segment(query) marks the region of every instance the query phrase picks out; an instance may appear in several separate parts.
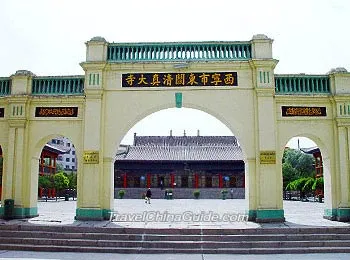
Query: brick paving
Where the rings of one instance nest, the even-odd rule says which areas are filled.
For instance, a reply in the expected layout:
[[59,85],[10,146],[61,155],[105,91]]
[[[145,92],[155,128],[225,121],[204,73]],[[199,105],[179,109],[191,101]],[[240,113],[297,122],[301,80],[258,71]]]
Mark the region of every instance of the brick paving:
[[122,227],[153,228],[240,228],[283,227],[314,226],[350,226],[350,223],[345,223],[323,219],[324,203],[312,202],[288,201],[284,201],[284,206],[286,222],[282,223],[272,223],[260,224],[246,221],[245,217],[247,208],[245,200],[235,199],[220,200],[192,199],[176,199],[172,200],[158,199],[153,199],[150,204],[145,204],[143,199],[118,199],[114,201],[115,218],[112,222],[108,221],[74,221],[76,205],[76,201],[63,201],[65,200],[42,202],[38,202],[38,208],[39,216],[35,218],[23,220],[9,220],[11,221],[0,220],[0,224],[16,224],[26,222],[33,224],[62,225],[93,226]]

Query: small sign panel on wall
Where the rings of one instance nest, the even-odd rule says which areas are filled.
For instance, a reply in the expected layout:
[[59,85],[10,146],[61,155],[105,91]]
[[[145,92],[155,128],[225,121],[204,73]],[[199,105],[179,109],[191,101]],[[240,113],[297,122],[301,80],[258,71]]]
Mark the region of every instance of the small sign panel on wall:
[[260,164],[276,164],[276,152],[274,151],[260,151]]
[[78,107],[36,107],[35,110],[35,117],[77,117],[78,115]]
[[84,151],[83,158],[83,163],[88,164],[98,164],[99,162],[99,151]]

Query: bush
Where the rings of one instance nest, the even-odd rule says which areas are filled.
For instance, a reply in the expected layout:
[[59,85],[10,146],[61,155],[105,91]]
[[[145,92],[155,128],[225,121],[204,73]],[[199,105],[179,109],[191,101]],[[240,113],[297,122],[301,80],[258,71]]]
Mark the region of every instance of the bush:
[[119,198],[122,199],[123,199],[123,198],[125,194],[125,190],[119,190],[118,193]]
[[228,191],[227,189],[224,189],[221,191],[222,195],[222,199],[225,200],[227,195]]
[[200,190],[195,190],[194,189],[193,194],[196,200],[197,199],[198,199],[200,195]]

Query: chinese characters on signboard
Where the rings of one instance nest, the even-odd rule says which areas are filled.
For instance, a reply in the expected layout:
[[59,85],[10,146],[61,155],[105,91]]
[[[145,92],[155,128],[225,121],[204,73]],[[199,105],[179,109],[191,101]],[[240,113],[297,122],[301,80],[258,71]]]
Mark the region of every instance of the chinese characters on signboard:
[[99,151],[84,151],[83,158],[83,162],[86,164],[98,164],[99,162]]
[[77,117],[78,115],[78,107],[36,107],[35,112],[35,117]]
[[0,108],[0,118],[3,118],[4,116],[4,108]]
[[237,72],[211,72],[209,73],[204,72],[200,73],[134,73],[122,74],[122,87],[168,87],[201,86],[238,86]]
[[326,109],[326,107],[309,107],[289,106],[282,106],[282,116],[284,117],[303,116],[308,116],[312,117],[319,116],[327,116]]
[[260,164],[276,164],[276,152],[274,151],[260,151]]

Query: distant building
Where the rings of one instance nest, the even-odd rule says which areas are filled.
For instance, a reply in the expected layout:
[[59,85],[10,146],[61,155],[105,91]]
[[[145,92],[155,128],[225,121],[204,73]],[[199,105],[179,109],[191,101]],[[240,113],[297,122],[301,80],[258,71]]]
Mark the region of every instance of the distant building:
[[39,165],[39,173],[40,175],[51,174],[55,174],[57,171],[57,161],[59,156],[63,156],[61,155],[67,153],[71,150],[62,146],[58,146],[54,145],[46,144],[43,149],[41,153]]
[[315,171],[316,175],[315,176],[316,178],[321,177],[323,177],[323,162],[321,153],[319,148],[317,147],[312,147],[310,148],[301,148],[300,150],[305,153],[308,154],[312,154],[315,160]]
[[124,146],[119,151],[116,157],[115,168],[115,187],[120,188],[166,187],[173,188],[244,188],[245,184],[245,169],[242,152],[235,136],[138,136],[134,135],[134,144],[129,146]]
[[74,146],[68,138],[63,137],[60,137],[53,139],[47,144],[53,146],[60,149],[66,150],[66,152],[59,155],[58,154],[57,160],[57,164],[61,166],[62,167],[64,171],[75,172],[77,171],[77,168],[76,151]]

